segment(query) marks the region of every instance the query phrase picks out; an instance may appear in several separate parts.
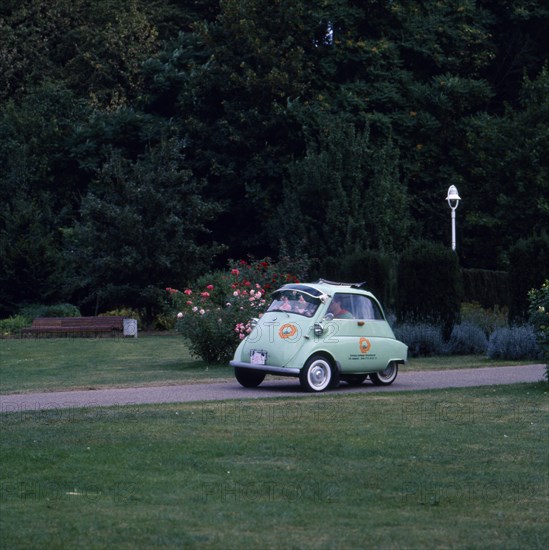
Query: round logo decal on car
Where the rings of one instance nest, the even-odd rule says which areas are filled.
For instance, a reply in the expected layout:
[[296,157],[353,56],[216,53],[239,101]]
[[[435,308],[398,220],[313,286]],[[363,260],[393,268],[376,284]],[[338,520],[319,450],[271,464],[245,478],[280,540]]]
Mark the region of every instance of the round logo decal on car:
[[370,350],[371,346],[371,345],[370,341],[366,338],[362,337],[361,339],[360,337],[359,345],[361,353],[366,353]]
[[295,324],[287,323],[283,325],[282,325],[279,330],[279,336],[283,339],[291,338],[296,335],[296,334],[298,330]]

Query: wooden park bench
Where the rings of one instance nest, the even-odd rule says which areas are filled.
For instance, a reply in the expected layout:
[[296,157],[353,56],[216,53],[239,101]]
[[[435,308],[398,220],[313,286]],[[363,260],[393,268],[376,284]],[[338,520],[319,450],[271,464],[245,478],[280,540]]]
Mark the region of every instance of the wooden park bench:
[[77,336],[107,334],[114,336],[122,334],[124,317],[120,316],[107,316],[103,317],[53,317],[49,318],[41,317],[34,319],[31,327],[23,328],[21,332],[21,336],[30,335],[41,336],[39,335]]

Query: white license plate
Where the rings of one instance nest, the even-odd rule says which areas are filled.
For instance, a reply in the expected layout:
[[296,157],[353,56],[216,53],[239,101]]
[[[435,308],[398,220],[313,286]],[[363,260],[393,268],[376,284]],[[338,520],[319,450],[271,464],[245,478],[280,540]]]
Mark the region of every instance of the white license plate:
[[252,350],[250,353],[250,363],[256,365],[265,365],[266,363],[267,356],[267,352],[258,350]]

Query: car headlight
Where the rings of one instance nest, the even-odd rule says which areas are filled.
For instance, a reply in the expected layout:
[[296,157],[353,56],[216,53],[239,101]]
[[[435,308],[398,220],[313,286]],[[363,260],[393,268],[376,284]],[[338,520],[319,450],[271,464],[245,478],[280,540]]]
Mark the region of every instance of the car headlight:
[[324,330],[322,323],[315,323],[313,329],[315,336],[321,336]]

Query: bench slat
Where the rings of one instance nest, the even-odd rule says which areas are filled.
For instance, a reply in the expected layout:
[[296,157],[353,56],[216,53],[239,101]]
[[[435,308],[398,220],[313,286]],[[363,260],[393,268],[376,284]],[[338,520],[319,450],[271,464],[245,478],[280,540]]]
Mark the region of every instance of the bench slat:
[[35,318],[32,323],[32,326],[22,329],[21,334],[58,333],[93,333],[123,331],[123,325],[124,317],[120,316],[114,316],[112,317],[107,316],[103,317],[68,317],[46,318]]

